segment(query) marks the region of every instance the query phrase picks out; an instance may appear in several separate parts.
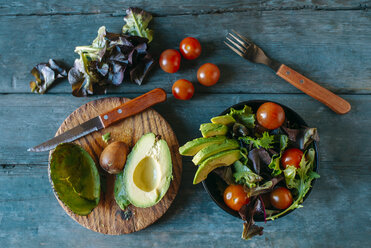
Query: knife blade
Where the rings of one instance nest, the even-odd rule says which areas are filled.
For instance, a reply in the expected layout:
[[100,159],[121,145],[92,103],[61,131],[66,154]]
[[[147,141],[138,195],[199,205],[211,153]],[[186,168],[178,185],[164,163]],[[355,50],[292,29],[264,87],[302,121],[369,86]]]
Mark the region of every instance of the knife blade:
[[61,134],[41,144],[34,147],[28,149],[27,151],[34,152],[38,152],[47,151],[55,148],[58,144],[66,142],[70,142],[82,137],[86,135],[99,130],[107,127],[118,121],[133,115],[137,114],[150,107],[158,103],[164,102],[166,99],[166,93],[162,88],[157,88],[153,90],[144,94],[121,105],[109,111],[91,119]]

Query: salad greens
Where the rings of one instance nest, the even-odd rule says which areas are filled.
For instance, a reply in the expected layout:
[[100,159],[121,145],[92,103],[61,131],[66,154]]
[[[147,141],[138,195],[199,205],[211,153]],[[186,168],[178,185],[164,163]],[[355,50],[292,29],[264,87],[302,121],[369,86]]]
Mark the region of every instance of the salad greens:
[[235,172],[233,175],[234,178],[237,183],[246,185],[250,188],[252,188],[256,187],[256,183],[262,180],[263,178],[260,176],[256,174],[247,166],[243,164],[239,161],[236,161],[233,166],[235,171]]
[[275,137],[273,135],[269,135],[269,133],[267,132],[263,132],[262,136],[259,138],[254,138],[250,136],[246,136],[238,138],[249,146],[250,144],[259,149],[259,148],[263,148],[268,149],[273,148],[272,143],[273,145]]
[[248,128],[254,128],[255,126],[255,115],[252,110],[250,106],[245,105],[245,107],[241,110],[237,110],[233,108],[230,109],[230,111],[229,115],[233,117],[236,121],[242,124]]
[[49,87],[54,83],[56,79],[60,78],[64,78],[68,75],[67,74],[66,70],[56,63],[53,59],[49,59],[48,63],[42,63],[38,64],[31,70],[31,74],[35,77],[35,81],[30,82],[30,87],[32,92],[40,94],[44,94]]
[[147,45],[148,39],[144,37],[111,33],[107,32],[105,27],[103,26],[98,29],[98,35],[91,45],[85,46],[79,46],[75,48],[75,52],[79,54],[80,58],[75,60],[74,65],[68,73],[68,79],[72,87],[72,94],[75,96],[85,96],[91,94],[105,92],[109,85],[119,86],[128,74],[132,82],[141,85],[145,77],[151,68],[154,62],[151,55],[147,51]]
[[137,8],[130,8],[126,10],[127,15],[124,18],[126,24],[123,26],[122,31],[124,34],[128,34],[147,38],[149,44],[153,39],[153,34],[154,32],[148,28],[148,25],[152,18],[152,15],[145,11],[141,9]]
[[[319,174],[313,171],[313,165],[315,157],[315,152],[313,148],[310,148],[303,156],[298,169],[293,166],[288,166],[284,171],[286,182],[288,188],[296,190],[297,194],[297,198],[292,204],[292,205],[283,211],[273,216],[266,218],[273,220],[293,209],[302,207],[301,203],[302,203],[305,196],[311,187],[311,183],[314,178],[319,178]],[[297,173],[298,177],[295,177]]]
[[111,134],[109,131],[107,134],[106,132],[103,136],[102,134],[102,139],[105,143],[109,143],[108,142],[111,138]]

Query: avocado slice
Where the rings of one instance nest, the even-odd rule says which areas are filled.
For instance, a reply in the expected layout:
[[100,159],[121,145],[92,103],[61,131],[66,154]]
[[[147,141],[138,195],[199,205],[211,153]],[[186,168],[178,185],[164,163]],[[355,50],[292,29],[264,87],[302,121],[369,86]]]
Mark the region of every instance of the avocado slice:
[[198,152],[205,147],[209,146],[213,144],[218,144],[222,143],[226,140],[226,136],[215,136],[217,137],[201,138],[197,138],[193,140],[188,142],[181,147],[179,149],[180,154],[184,156],[193,156]]
[[219,116],[215,117],[214,116],[211,120],[212,123],[217,124],[230,125],[236,122],[236,121],[232,116],[227,114],[228,115]]
[[228,127],[226,125],[220,124],[208,123],[204,123],[206,124],[201,124],[200,129],[201,132],[203,137],[210,137],[220,135],[226,135],[228,131]]
[[205,160],[199,167],[195,175],[194,179],[193,184],[197,184],[206,179],[208,174],[213,170],[216,168],[223,166],[228,166],[232,164],[241,158],[241,155],[240,150],[236,149],[237,150],[232,150],[224,151],[222,152],[212,156]]
[[197,165],[201,163],[206,159],[211,156],[226,150],[238,149],[240,147],[238,141],[233,139],[226,139],[225,142],[224,142],[220,144],[214,144],[206,147],[201,150],[196,154],[192,160],[195,165]]
[[150,207],[154,205],[160,201],[166,193],[169,187],[172,176],[172,164],[170,151],[166,141],[161,139],[153,133],[149,133],[142,136],[138,141],[128,156],[123,172],[119,173],[116,177],[115,186],[115,199],[120,207],[125,208],[128,201],[135,206],[143,208]]

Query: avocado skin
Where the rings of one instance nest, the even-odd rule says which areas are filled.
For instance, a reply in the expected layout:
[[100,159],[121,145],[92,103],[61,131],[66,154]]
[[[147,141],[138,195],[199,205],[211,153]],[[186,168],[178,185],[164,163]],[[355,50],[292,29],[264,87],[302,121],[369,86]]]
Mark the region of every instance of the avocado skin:
[[217,124],[230,125],[236,122],[236,120],[230,115],[225,115],[221,116],[217,116],[212,118],[211,121],[212,123]]
[[219,144],[214,144],[206,147],[201,150],[196,154],[192,160],[195,165],[201,164],[203,161],[212,156],[218,153],[228,150],[237,149],[240,147],[238,142],[236,141],[238,140],[230,139],[226,139],[223,143]]
[[199,166],[194,178],[193,184],[197,184],[206,179],[208,174],[213,170],[219,167],[224,166],[229,166],[241,158],[241,153],[239,149],[234,149],[236,150],[230,150],[218,153],[218,154],[212,156],[207,159]]
[[226,135],[228,131],[228,127],[225,125],[221,124],[209,123],[204,123],[206,124],[201,124],[200,129],[201,132],[203,137],[210,137],[220,135]]
[[179,148],[179,151],[181,155],[186,156],[193,156],[197,153],[202,149],[213,144],[218,144],[222,143],[226,140],[226,136],[215,136],[217,137],[201,138],[197,138],[193,140],[186,143],[186,144]]

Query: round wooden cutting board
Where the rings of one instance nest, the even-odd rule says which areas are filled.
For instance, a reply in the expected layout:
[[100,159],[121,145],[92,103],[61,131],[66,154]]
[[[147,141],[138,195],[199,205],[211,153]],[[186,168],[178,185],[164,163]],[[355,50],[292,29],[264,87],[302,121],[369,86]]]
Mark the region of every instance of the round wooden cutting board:
[[[63,208],[73,219],[83,226],[96,232],[113,235],[126,234],[138,231],[150,225],[160,218],[167,210],[170,206],[178,191],[181,179],[182,167],[182,162],[181,157],[178,151],[179,145],[176,137],[170,126],[162,116],[152,109],[147,109],[146,111],[118,122],[109,127],[90,134],[73,142],[78,144],[84,148],[92,157],[95,161],[101,177],[101,195],[99,204],[88,216],[80,216],[75,214],[71,211],[56,197]],[[113,195],[115,176],[107,173],[100,168],[99,163],[99,156],[107,144],[103,141],[101,136],[108,132],[112,133],[110,142],[115,141],[124,141],[132,148],[140,137],[148,132],[152,132],[158,135],[165,139],[170,149],[173,167],[173,179],[167,193],[159,203],[152,207],[148,208],[138,208],[131,205],[128,207],[129,211],[122,211],[116,203]],[[67,117],[58,130],[56,136],[86,121],[120,105],[129,100],[128,98],[111,97],[92,101],[80,107]],[[50,164],[48,170],[50,176]]]

